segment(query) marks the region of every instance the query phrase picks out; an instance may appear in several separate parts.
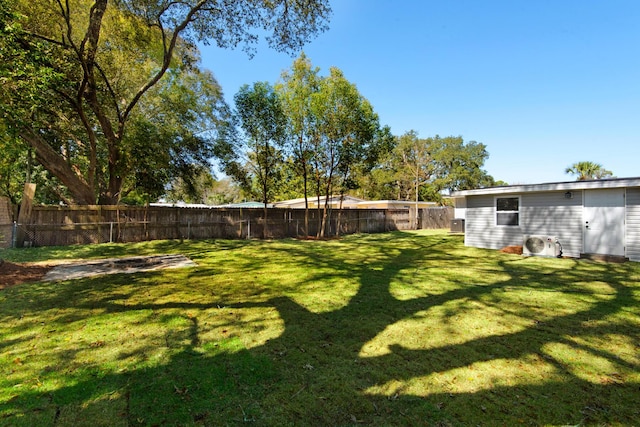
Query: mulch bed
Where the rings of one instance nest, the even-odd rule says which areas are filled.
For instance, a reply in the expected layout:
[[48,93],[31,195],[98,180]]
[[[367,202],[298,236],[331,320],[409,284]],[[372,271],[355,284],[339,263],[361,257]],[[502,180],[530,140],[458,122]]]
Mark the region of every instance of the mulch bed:
[[0,260],[0,290],[23,283],[40,281],[48,271],[53,267],[45,265],[24,264],[15,263]]
[[500,251],[504,253],[513,254],[517,254],[522,255],[523,253],[523,247],[518,245],[514,245],[512,246],[507,246],[501,249]]

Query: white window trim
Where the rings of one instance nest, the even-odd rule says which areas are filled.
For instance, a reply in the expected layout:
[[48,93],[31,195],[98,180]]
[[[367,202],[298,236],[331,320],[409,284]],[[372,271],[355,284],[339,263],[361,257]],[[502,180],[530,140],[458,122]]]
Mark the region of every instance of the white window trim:
[[[508,228],[512,228],[521,227],[522,221],[522,212],[521,195],[501,195],[499,196],[494,196],[493,206],[493,210],[494,226],[502,228],[504,227]],[[518,211],[499,211],[505,213],[518,213],[518,225],[498,225],[498,220],[497,199],[504,199],[507,198],[518,198]]]

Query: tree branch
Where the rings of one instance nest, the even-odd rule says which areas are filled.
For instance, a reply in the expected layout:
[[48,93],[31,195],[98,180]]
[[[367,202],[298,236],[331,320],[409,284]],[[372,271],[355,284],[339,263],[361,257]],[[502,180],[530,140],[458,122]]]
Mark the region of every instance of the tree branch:
[[183,20],[174,30],[168,45],[166,43],[166,34],[160,21],[162,15],[158,15],[158,24],[162,32],[164,49],[163,56],[163,63],[161,68],[144,86],[139,89],[125,109],[124,113],[121,117],[120,122],[122,127],[133,109],[137,104],[143,95],[161,79],[168,69],[170,65],[175,47],[180,35],[200,10],[205,5],[207,0],[199,0],[198,3],[191,8]]
[[40,164],[41,164],[54,175],[78,198],[75,202],[85,204],[95,204],[95,196],[92,190],[82,176],[77,174],[61,155],[57,152],[45,141],[31,130],[23,128],[20,132],[20,137],[28,143],[35,150],[36,158]]

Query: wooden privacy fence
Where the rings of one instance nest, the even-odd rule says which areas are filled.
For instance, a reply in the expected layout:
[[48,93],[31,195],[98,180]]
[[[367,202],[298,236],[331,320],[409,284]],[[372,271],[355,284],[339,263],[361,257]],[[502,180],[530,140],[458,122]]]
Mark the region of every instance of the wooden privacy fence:
[[17,217],[17,211],[14,210],[8,198],[0,197],[0,248],[12,247],[12,242],[14,229],[13,222],[14,217]]
[[[263,208],[213,208],[110,206],[35,206],[28,224],[5,224],[3,246],[51,246],[114,242],[133,242],[166,239],[201,239],[222,238],[226,239],[273,238],[316,236],[319,229],[321,212],[310,209],[308,230],[305,230],[304,209],[270,208],[265,220]],[[376,233],[397,230],[409,230],[419,228],[448,228],[453,215],[453,208],[430,208],[419,210],[417,222],[414,211],[403,209],[394,210],[382,209],[347,209],[331,211],[330,219],[325,226],[325,236],[330,236],[359,233]],[[16,236],[24,236],[24,241],[18,242],[7,240],[9,233],[14,241]]]

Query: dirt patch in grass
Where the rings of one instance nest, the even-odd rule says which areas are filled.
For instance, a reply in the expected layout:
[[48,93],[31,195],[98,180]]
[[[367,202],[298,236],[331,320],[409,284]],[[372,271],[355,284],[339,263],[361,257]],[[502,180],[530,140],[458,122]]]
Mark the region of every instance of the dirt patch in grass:
[[24,283],[31,282],[40,281],[52,267],[50,265],[23,263],[14,263],[0,260],[0,291],[8,287]]
[[123,273],[132,273],[172,268],[190,267],[197,265],[192,261],[183,255],[166,255],[146,256],[119,258],[104,259],[74,262],[59,265],[47,272],[42,280],[50,281],[76,279],[100,275]]
[[33,263],[16,263],[0,260],[0,290],[20,284],[41,281],[49,281],[75,279],[99,275],[121,273],[131,273],[169,268],[178,268],[196,265],[193,261],[181,255],[161,255],[159,256],[133,257],[114,259],[108,259],[49,264]]

